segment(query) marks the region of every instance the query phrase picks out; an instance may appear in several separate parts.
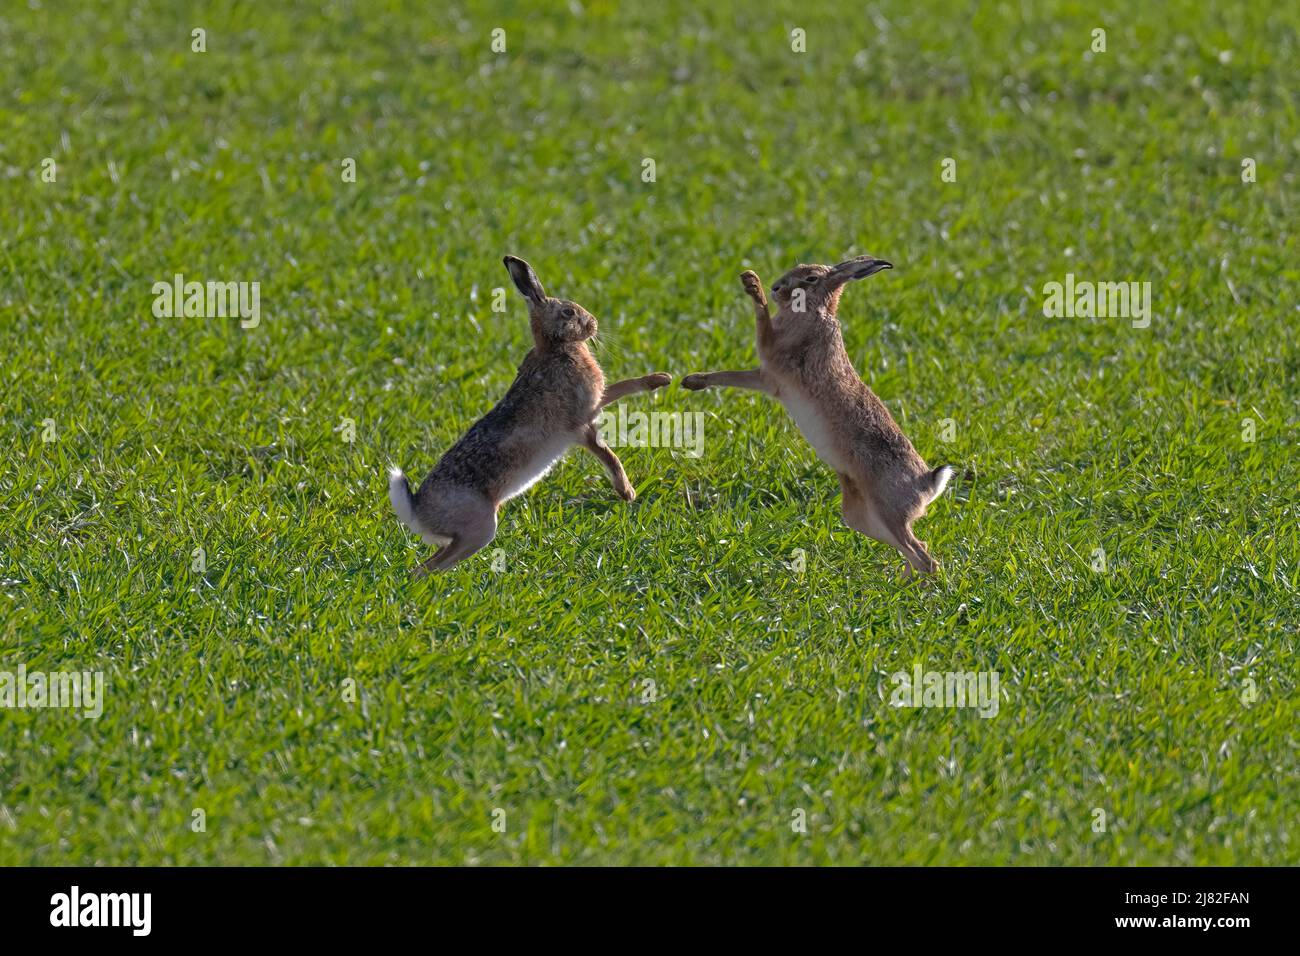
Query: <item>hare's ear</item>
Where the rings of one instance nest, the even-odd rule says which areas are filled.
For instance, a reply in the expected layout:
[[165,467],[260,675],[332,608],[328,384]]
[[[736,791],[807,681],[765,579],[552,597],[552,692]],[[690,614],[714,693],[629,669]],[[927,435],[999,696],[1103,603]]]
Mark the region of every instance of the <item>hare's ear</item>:
[[546,299],[546,293],[532,267],[525,261],[517,257],[506,255],[503,260],[517,289],[532,303],[539,305]]
[[840,263],[831,269],[827,277],[840,284],[853,280],[863,279],[883,270],[893,268],[892,263],[868,255],[864,255]]

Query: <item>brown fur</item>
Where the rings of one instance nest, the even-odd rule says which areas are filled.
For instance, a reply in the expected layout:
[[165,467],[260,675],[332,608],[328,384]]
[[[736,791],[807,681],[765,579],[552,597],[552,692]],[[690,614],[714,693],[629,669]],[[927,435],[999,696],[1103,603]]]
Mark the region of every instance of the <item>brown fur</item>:
[[933,573],[939,564],[911,531],[911,525],[942,490],[952,469],[929,469],[877,396],[860,378],[845,349],[836,312],[845,283],[866,277],[893,265],[864,255],[833,267],[799,264],[771,287],[779,312],[773,320],[758,276],[752,272],[742,274],[742,284],[754,303],[760,368],[745,371],[689,374],[681,383],[687,390],[727,385],[764,391],[782,402],[821,458],[836,471],[841,484],[843,520],[853,529],[895,547],[906,558],[910,573]]
[[429,542],[442,548],[416,570],[417,574],[448,568],[489,544],[496,532],[496,512],[504,501],[524,491],[572,446],[578,443],[593,453],[606,468],[617,493],[629,502],[636,496],[615,453],[602,443],[593,422],[602,407],[626,395],[667,385],[671,378],[661,372],[605,387],[603,372],[585,344],[597,331],[596,318],[575,302],[547,297],[535,273],[525,261],[508,255],[504,261],[518,290],[528,299],[534,347],[525,357],[507,394],[446,452],[413,496],[400,470],[390,477],[390,497],[400,519]]

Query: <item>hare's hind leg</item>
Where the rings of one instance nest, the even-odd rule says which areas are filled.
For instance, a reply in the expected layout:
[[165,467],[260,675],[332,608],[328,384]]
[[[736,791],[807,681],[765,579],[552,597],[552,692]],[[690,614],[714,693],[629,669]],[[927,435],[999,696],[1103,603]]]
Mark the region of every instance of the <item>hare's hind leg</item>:
[[480,550],[493,540],[496,530],[496,508],[489,502],[484,500],[472,506],[465,506],[456,514],[454,527],[448,527],[446,533],[452,539],[428,559],[411,572],[414,577],[421,577],[433,571],[447,570],[457,563]]
[[897,515],[887,522],[890,530],[901,544],[900,548],[908,562],[909,576],[916,574],[928,575],[937,572],[940,566],[938,561],[929,554],[928,546],[917,538],[911,530],[911,524],[914,519],[903,515]]
[[884,517],[878,503],[870,496],[864,493],[850,475],[839,473],[842,496],[842,515],[845,522],[852,529],[899,551],[908,563],[907,574],[914,573],[918,559],[917,554]]
[[583,446],[599,459],[607,471],[617,494],[627,502],[635,500],[636,495],[617,456],[602,439],[593,424],[588,426],[583,435]]
[[908,556],[902,545],[880,517],[872,501],[841,475],[842,501],[842,516],[845,522],[851,529],[890,546]]

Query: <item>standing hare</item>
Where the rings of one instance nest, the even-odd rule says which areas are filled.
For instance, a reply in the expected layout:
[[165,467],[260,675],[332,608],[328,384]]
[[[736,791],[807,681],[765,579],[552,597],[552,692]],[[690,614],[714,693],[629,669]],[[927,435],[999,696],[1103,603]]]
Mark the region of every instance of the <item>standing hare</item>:
[[954,470],[949,465],[929,469],[882,403],[858,375],[846,351],[836,313],[844,284],[892,267],[892,263],[862,255],[835,266],[800,265],[786,273],[771,289],[779,310],[774,322],[759,277],[750,270],[740,276],[745,290],[755,303],[759,369],[692,374],[682,379],[682,387],[693,390],[716,386],[732,386],[765,392],[780,401],[821,460],[836,471],[841,485],[843,518],[850,528],[898,549],[908,562],[908,574],[935,572],[939,564],[911,531],[911,524],[923,515],[928,504],[942,493]]
[[656,389],[670,383],[668,374],[658,373],[605,386],[603,374],[585,342],[597,332],[596,318],[575,302],[548,297],[532,268],[522,259],[507,255],[503,260],[515,285],[528,301],[534,345],[524,359],[507,394],[445,453],[414,496],[400,468],[390,471],[389,496],[400,522],[440,550],[413,571],[418,576],[433,570],[445,570],[486,546],[495,536],[499,506],[537,482],[572,445],[581,444],[603,463],[619,496],[630,502],[636,497],[617,456],[601,438],[593,422],[601,408],[632,393]]

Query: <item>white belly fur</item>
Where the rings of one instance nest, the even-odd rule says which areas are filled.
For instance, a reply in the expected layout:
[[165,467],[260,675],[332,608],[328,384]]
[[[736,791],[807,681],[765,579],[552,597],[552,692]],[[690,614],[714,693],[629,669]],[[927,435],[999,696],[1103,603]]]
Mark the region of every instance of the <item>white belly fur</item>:
[[845,471],[845,466],[835,447],[828,423],[815,405],[804,395],[796,389],[783,385],[780,391],[779,399],[800,431],[822,461],[837,471]]
[[552,438],[546,443],[538,447],[526,461],[515,469],[507,478],[501,498],[502,502],[521,494],[542,478],[573,443],[572,435],[560,435]]

